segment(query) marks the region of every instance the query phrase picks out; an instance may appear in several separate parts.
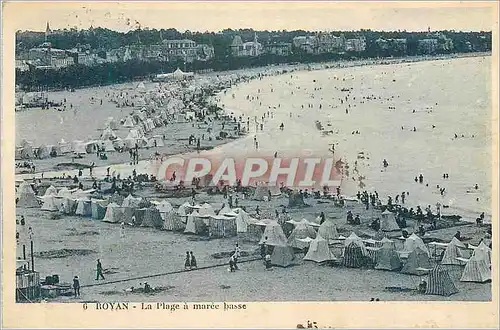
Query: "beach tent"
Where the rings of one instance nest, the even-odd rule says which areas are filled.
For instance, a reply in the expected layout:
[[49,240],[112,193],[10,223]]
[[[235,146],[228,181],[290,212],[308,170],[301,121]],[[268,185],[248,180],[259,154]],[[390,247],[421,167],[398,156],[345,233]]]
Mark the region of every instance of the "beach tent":
[[320,226],[318,230],[318,235],[322,237],[327,240],[339,239],[339,235],[336,226],[333,221],[325,220]]
[[91,216],[92,214],[91,201],[87,199],[82,198],[77,200],[77,207],[75,213],[76,215],[85,216]]
[[53,195],[44,195],[41,199],[43,203],[41,209],[41,210],[48,211],[58,211],[59,209],[55,200],[57,198]]
[[45,159],[49,157],[50,155],[50,150],[47,146],[42,144],[42,145],[38,147],[37,152],[37,158],[41,159]]
[[58,143],[61,154],[64,154],[69,153],[73,150],[72,147],[71,143],[67,142],[63,139]]
[[387,232],[394,231],[398,231],[401,229],[400,228],[396,221],[395,216],[393,213],[388,210],[385,210],[381,215],[380,228],[381,230]]
[[321,262],[328,261],[337,259],[331,252],[328,245],[328,241],[318,234],[315,239],[310,242],[309,248],[303,260],[308,260],[317,262]]
[[140,82],[137,86],[137,89],[145,89],[146,86],[145,86],[144,82]]
[[107,205],[107,207],[105,215],[102,221],[111,223],[115,223],[120,222],[120,213],[121,213],[119,209],[120,207],[119,205],[113,202],[111,202],[111,203]]
[[464,256],[461,249],[466,249],[465,245],[461,242],[455,237],[453,237],[453,238],[446,248],[442,259],[440,264],[447,265],[463,265],[466,263],[463,261],[456,258],[464,258]]
[[351,241],[344,249],[343,260],[343,264],[345,267],[356,268],[360,268],[366,264],[365,259],[366,258],[363,252],[363,246],[361,246],[357,243],[355,241]]
[[296,226],[288,238],[287,242],[289,246],[300,249],[303,249],[309,246],[309,244],[300,240],[308,237],[314,239],[316,236],[316,232],[305,220],[301,220]]
[[184,231],[184,233],[195,234],[200,234],[206,231],[206,225],[204,221],[199,215],[198,211],[195,210],[190,214],[187,216],[187,220],[186,227]]
[[75,140],[72,144],[72,149],[74,153],[75,154],[79,155],[80,154],[87,154],[86,148],[86,144],[85,143],[81,141]]
[[190,202],[185,202],[184,204],[180,205],[177,211],[177,215],[178,214],[181,216],[186,216],[190,213],[191,213],[193,209],[189,203]]
[[74,214],[75,211],[77,206],[76,200],[73,199],[68,197],[61,197],[63,198],[58,198],[60,199],[59,204],[59,211],[64,214],[69,215]]
[[116,139],[117,136],[116,135],[111,128],[107,127],[109,128],[104,129],[102,134],[101,135],[100,139],[103,140],[109,140]]
[[209,233],[209,237],[214,238],[220,238],[236,236],[237,234],[236,222],[234,217],[229,217],[222,215],[211,215],[209,218],[208,225]]
[[449,296],[458,292],[458,290],[453,282],[447,269],[443,266],[438,264],[431,270],[428,276],[427,286],[425,294],[447,296]]
[[123,124],[123,126],[129,128],[134,127],[134,121],[132,117],[130,116],[128,116],[125,120]]
[[214,208],[209,204],[208,203],[204,203],[199,209],[198,212],[200,216],[201,217],[205,217],[214,216],[215,214]]
[[255,223],[257,220],[251,217],[247,212],[242,209],[239,209],[237,217],[236,215],[236,220],[237,232],[240,233],[246,233],[248,229],[248,225]]
[[369,255],[364,244],[362,239],[353,232],[352,232],[349,237],[346,238],[344,242],[344,247],[346,247],[353,243],[361,248],[361,250],[364,256],[368,256]]
[[138,226],[142,225],[142,223],[144,219],[146,209],[144,208],[134,208],[126,207],[132,209],[133,211],[132,221],[133,225]]
[[57,195],[59,197],[68,197],[72,195],[72,191],[67,188],[68,187],[64,187],[60,189]]
[[408,256],[407,260],[402,269],[400,273],[415,275],[424,275],[432,268],[428,254],[425,251],[418,247],[416,247]]
[[382,246],[376,253],[376,262],[375,269],[382,270],[387,270],[392,271],[401,269],[401,263],[400,258],[393,245],[388,243]]
[[148,207],[150,208],[146,208],[143,220],[141,224],[141,226],[148,227],[159,228],[163,228],[163,220],[161,216],[159,211],[155,208],[153,207]]
[[159,202],[153,201],[151,202],[158,210],[161,213],[173,212],[174,210],[171,204],[166,200],[164,200]]
[[173,231],[181,231],[185,229],[185,224],[181,221],[180,217],[177,213],[172,210],[168,212],[162,213],[164,222],[163,228],[164,230]]
[[139,203],[141,202],[141,198],[136,198],[129,194],[123,201],[121,206],[126,207],[130,207],[135,208],[139,207]]
[[295,257],[293,250],[293,248],[285,245],[281,246],[274,246],[273,251],[271,255],[271,264],[276,266],[285,267],[292,265]]
[[269,246],[286,245],[287,245],[287,240],[282,228],[277,222],[273,221],[266,225],[264,232],[262,235],[261,240],[260,239],[259,244],[263,244],[264,243]]
[[17,196],[18,200],[16,204],[16,207],[27,208],[36,208],[40,207],[40,206],[38,202],[34,191],[30,183],[26,182],[22,182],[24,183],[21,183],[17,191]]
[[[255,200],[268,200],[270,195],[271,196],[279,196],[281,193],[279,189],[273,189],[273,191],[272,192],[270,186],[264,184],[258,184],[254,193],[253,198]],[[274,195],[273,193],[274,190]]]
[[29,145],[26,146],[21,148],[20,152],[19,152],[21,160],[22,159],[33,159],[34,157],[33,147]]
[[56,188],[52,185],[50,186],[49,187],[45,192],[44,196],[56,196],[57,194],[57,188]]
[[104,218],[106,211],[106,205],[107,201],[105,200],[97,200],[95,199],[91,201],[91,214],[92,218],[97,220],[101,220]]
[[474,248],[474,251],[472,256],[478,256],[478,258],[486,260],[486,261],[490,266],[491,262],[491,249],[482,241],[478,246]]
[[430,255],[429,250],[421,238],[419,237],[414,233],[413,233],[405,240],[403,248],[403,253],[411,253],[413,250],[417,248],[417,247],[426,252],[429,257]]
[[127,207],[119,207],[114,209],[119,212],[116,213],[119,214],[119,221],[117,222],[129,224],[133,225],[133,217],[135,213],[135,211],[133,208]]
[[467,262],[463,271],[460,281],[465,282],[477,282],[482,283],[488,281],[492,279],[491,275],[491,271],[487,257],[485,254],[474,254]]

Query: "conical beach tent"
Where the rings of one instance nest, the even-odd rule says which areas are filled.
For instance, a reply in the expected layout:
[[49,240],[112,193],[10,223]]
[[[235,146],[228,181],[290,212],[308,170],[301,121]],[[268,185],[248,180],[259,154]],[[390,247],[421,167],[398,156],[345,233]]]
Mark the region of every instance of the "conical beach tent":
[[186,227],[184,231],[184,233],[193,234],[200,234],[204,232],[207,228],[207,226],[202,218],[200,218],[198,211],[193,211],[192,213],[187,216],[187,220]]
[[482,283],[488,281],[492,279],[491,274],[491,270],[488,261],[484,257],[484,255],[477,254],[472,256],[467,263],[463,271],[460,281],[465,282],[477,282]]
[[322,237],[327,240],[331,240],[338,239],[339,235],[336,226],[333,221],[328,220],[323,222],[320,226],[318,230],[318,234]]
[[300,240],[308,237],[314,239],[316,236],[316,232],[311,226],[307,224],[305,220],[298,223],[288,238],[288,245],[295,248],[302,249],[307,248],[310,244]]
[[344,242],[344,247],[346,247],[353,243],[361,249],[363,256],[369,256],[369,254],[364,244],[362,239],[353,232],[352,232],[349,237],[346,238]]
[[57,187],[56,189],[53,185],[49,186],[45,192],[44,196],[57,196]]
[[78,199],[77,202],[77,207],[75,213],[76,215],[85,216],[85,217],[93,215],[92,214],[91,201],[87,199]]
[[346,267],[355,268],[359,268],[365,265],[366,263],[365,258],[362,247],[355,242],[351,242],[349,245],[344,248],[344,256],[343,265]]
[[47,195],[49,196],[43,196],[41,199],[43,203],[41,209],[41,210],[48,211],[59,211],[59,208],[55,200],[57,199],[52,195]]
[[240,209],[237,214],[236,219],[237,232],[240,233],[246,233],[248,229],[248,225],[255,223],[257,220],[251,217],[248,213],[241,209]]
[[446,248],[443,257],[441,261],[441,264],[446,265],[464,265],[465,263],[466,262],[456,259],[459,258],[464,258],[464,256],[461,250],[461,249],[465,249],[465,245],[461,242],[455,237],[453,237],[453,238]]
[[303,260],[308,260],[317,262],[321,262],[328,261],[337,259],[331,252],[328,245],[328,241],[319,235],[310,243],[309,248]]
[[27,208],[36,208],[40,207],[35,194],[31,185],[27,182],[22,182],[24,183],[21,183],[17,191],[17,196],[18,200],[16,206],[16,207]]
[[293,261],[295,257],[294,255],[293,248],[288,246],[274,246],[273,251],[271,255],[271,264],[277,266],[283,267],[287,267],[293,264]]
[[436,265],[431,271],[428,276],[427,287],[425,294],[447,296],[449,296],[458,292],[458,290],[454,284],[451,278],[449,273],[445,267],[441,265]]
[[383,270],[387,270],[392,271],[401,269],[401,262],[398,254],[395,250],[393,246],[389,244],[385,244],[377,252],[377,256],[376,258],[377,262],[374,269]]
[[424,251],[421,248],[417,247],[409,254],[407,260],[402,269],[400,273],[415,275],[423,275],[427,273],[432,267],[429,258],[428,254]]
[[394,214],[388,210],[385,210],[381,215],[380,228],[381,230],[387,232],[394,231],[398,231],[401,229],[400,228],[396,221]]
[[429,251],[423,240],[414,233],[411,234],[405,241],[404,243],[403,252],[408,254],[418,247],[419,248],[427,253],[428,257],[430,255]]
[[259,240],[259,244],[263,244],[264,243],[269,246],[276,246],[280,245],[282,246],[287,245],[287,240],[282,228],[277,222],[270,222],[270,223],[266,225],[265,229],[260,241]]
[[113,203],[108,204],[105,215],[102,221],[112,223],[116,223],[120,222],[120,213],[121,213],[119,209],[121,207],[117,204],[112,202]]
[[484,259],[490,266],[491,264],[491,249],[483,242],[481,242],[478,247],[475,248],[473,253],[473,257],[477,255],[479,259]]

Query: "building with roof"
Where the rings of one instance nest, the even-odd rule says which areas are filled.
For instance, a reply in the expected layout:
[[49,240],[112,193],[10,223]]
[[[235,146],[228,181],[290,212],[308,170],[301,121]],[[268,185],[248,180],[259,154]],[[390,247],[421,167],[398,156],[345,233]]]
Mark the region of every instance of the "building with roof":
[[266,54],[270,54],[280,56],[288,56],[292,54],[292,43],[278,42],[274,42],[276,43],[271,43],[264,45],[264,51]]
[[163,53],[167,61],[182,60],[188,62],[193,62],[197,58],[198,54],[198,50],[197,45],[194,41],[187,39],[183,39],[179,40],[162,40],[163,49]]
[[257,35],[255,33],[254,40],[247,42],[243,42],[240,36],[235,36],[232,43],[230,47],[232,56],[237,57],[259,56],[263,53],[264,49],[261,43],[259,43],[257,39]]

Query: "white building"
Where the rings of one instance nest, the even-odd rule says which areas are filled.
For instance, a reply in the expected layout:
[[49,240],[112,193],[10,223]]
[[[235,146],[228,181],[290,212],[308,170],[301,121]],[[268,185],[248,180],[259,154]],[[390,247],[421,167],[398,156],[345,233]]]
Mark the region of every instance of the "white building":
[[236,57],[257,56],[261,55],[263,52],[263,48],[262,44],[258,42],[256,33],[254,36],[254,40],[249,42],[243,42],[240,36],[235,36],[232,43],[230,47],[231,49],[231,54]]

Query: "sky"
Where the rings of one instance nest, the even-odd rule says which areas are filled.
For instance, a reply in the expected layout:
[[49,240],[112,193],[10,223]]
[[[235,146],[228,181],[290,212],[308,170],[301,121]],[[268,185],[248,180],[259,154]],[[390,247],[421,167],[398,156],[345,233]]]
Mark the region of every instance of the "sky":
[[252,28],[258,30],[295,30],[299,29],[315,31],[372,29],[389,31],[404,30],[411,31],[440,30],[475,31],[492,31],[498,16],[496,2],[406,2],[365,2],[361,3],[347,2],[342,3],[324,2],[185,2],[164,3],[160,2],[139,3],[123,1],[118,3],[86,2],[41,2],[37,3],[15,2],[7,3],[4,7],[4,14],[11,19],[14,14],[16,30],[44,31],[48,20],[51,29],[73,28],[86,29],[91,26],[102,27],[124,32],[140,27],[159,28],[175,28],[181,31],[218,31],[225,29]]

